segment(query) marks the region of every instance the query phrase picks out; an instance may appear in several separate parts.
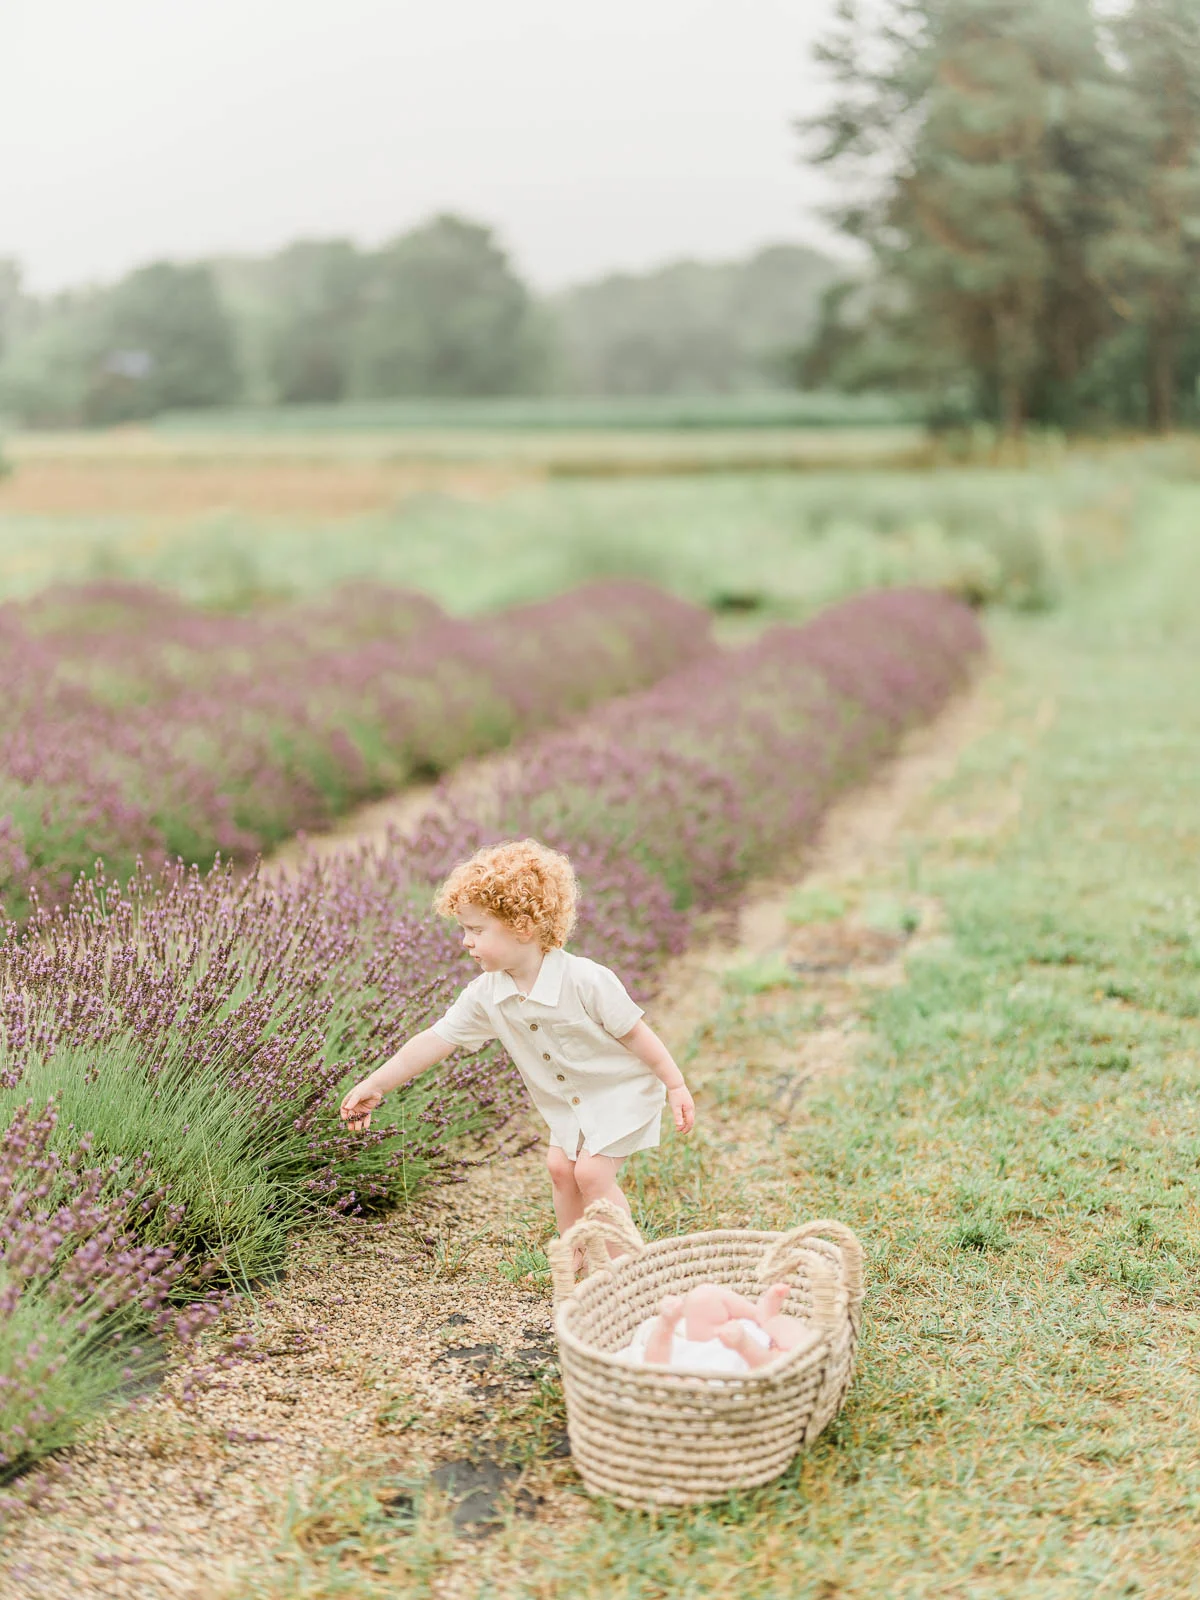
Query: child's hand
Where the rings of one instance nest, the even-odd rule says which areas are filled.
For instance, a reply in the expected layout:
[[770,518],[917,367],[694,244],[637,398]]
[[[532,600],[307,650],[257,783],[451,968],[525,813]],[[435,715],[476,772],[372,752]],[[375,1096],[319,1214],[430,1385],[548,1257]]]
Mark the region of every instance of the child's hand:
[[667,1101],[673,1113],[676,1130],[682,1133],[688,1133],[694,1125],[695,1117],[695,1107],[693,1098],[685,1083],[667,1091]]
[[352,1129],[364,1129],[370,1126],[371,1112],[382,1103],[383,1096],[369,1086],[369,1080],[364,1080],[348,1092],[341,1105],[340,1114]]

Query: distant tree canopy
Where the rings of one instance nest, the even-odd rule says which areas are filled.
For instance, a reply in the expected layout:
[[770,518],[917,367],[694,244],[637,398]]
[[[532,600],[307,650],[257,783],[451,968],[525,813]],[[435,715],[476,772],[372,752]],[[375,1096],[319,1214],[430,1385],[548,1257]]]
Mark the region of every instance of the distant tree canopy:
[[44,304],[23,303],[0,366],[0,406],[10,407],[31,424],[102,424],[148,418],[166,409],[227,403],[238,396],[239,384],[234,327],[217,294],[211,271],[206,266],[179,266],[163,262],[138,269],[111,289],[58,297]]
[[800,246],[778,245],[761,250],[744,262],[710,263],[683,261],[643,275],[616,274],[562,293],[550,303],[561,333],[562,383],[577,392],[616,395],[722,392],[768,387],[783,380],[788,352],[812,334],[819,295],[837,276],[837,269],[825,256]]
[[299,241],[269,258],[224,260],[214,264],[224,297],[238,325],[246,375],[246,397],[258,403],[334,402],[345,399],[478,396],[540,392],[547,384],[551,342],[542,311],[488,227],[454,215],[441,215],[370,252],[345,239]]
[[181,266],[163,262],[140,268],[121,281],[101,302],[99,324],[104,337],[100,366],[87,395],[87,420],[105,422],[139,418],[169,409],[224,404],[237,397],[239,382],[234,328],[219,298],[210,269],[205,265]]
[[167,409],[245,401],[267,405],[416,397],[447,398],[553,392],[600,395],[705,394],[791,385],[790,353],[813,332],[819,293],[838,276],[834,265],[814,251],[785,244],[764,249],[745,261],[712,264],[684,261],[645,275],[619,274],[543,299],[534,297],[487,226],[443,214],[370,252],[345,239],[301,240],[266,258],[220,258],[204,265],[144,267],[111,288],[39,301],[21,294],[17,270],[0,262],[0,407],[37,426],[129,421]]
[[487,228],[454,216],[439,216],[428,224],[398,238],[371,259],[353,357],[354,392],[365,399],[416,396],[444,397],[512,394],[542,386],[545,352],[540,344],[532,297]]
[[825,297],[817,330],[798,369],[802,381],[926,389],[934,405],[993,417],[1015,432],[1028,420],[1073,424],[1105,416],[1164,428],[1195,408],[1200,346],[1200,12],[1195,0],[1129,0],[1119,13],[1070,0],[840,0],[836,29],[817,51],[838,90],[831,107],[803,126],[814,158],[839,172],[846,198],[836,215],[844,231],[870,247],[875,267],[866,284]]
[[5,351],[19,332],[19,320],[23,310],[25,298],[23,294],[20,269],[15,261],[0,257],[0,360],[4,358]]
[[351,394],[354,344],[360,329],[363,299],[368,277],[368,262],[350,241],[298,241],[273,258],[268,268],[270,312],[263,328],[266,368],[274,398],[283,403],[310,402],[336,402]]

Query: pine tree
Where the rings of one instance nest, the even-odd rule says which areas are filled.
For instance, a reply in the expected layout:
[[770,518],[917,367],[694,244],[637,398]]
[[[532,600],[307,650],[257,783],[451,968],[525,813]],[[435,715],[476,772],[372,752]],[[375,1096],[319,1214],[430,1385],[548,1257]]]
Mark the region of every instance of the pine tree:
[[1015,433],[1029,416],[1062,415],[1075,380],[1107,330],[1110,311],[1091,259],[1107,231],[1123,166],[1118,146],[1123,87],[1104,55],[1088,0],[886,0],[877,21],[855,0],[841,0],[836,33],[818,51],[840,90],[832,108],[806,126],[822,140],[815,157],[848,173],[852,193],[838,215],[843,228],[870,244],[881,281],[893,368],[906,354],[912,375],[945,387],[957,374],[972,383],[979,406]]
[[1188,333],[1200,318],[1200,296],[1196,287],[1200,261],[1200,11],[1195,0],[1136,0],[1111,24],[1111,36],[1129,94],[1131,115],[1123,131],[1131,162],[1130,181],[1115,208],[1112,231],[1098,257],[1113,309],[1127,325],[1145,364],[1145,416],[1152,429],[1165,432],[1174,425],[1178,390],[1196,375],[1181,370]]

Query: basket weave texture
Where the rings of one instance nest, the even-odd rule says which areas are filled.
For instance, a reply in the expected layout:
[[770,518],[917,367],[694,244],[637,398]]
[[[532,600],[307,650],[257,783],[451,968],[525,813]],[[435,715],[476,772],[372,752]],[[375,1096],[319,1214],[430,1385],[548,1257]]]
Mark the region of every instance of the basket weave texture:
[[[768,1482],[785,1470],[801,1446],[815,1438],[840,1409],[851,1380],[860,1326],[863,1289],[862,1248],[851,1230],[832,1220],[811,1221],[784,1234],[742,1230],[710,1231],[644,1243],[626,1212],[599,1200],[550,1249],[555,1301],[555,1319],[573,1460],[588,1491],[629,1507],[701,1503]],[[718,1283],[751,1297],[777,1281],[792,1285],[784,1312],[809,1321],[811,1338],[764,1369],[733,1375],[629,1365],[614,1357],[666,1295],[681,1294],[703,1283]],[[583,1275],[577,1283],[574,1263],[577,1246],[583,1253]],[[624,1251],[618,1260],[610,1256],[610,1243]]]

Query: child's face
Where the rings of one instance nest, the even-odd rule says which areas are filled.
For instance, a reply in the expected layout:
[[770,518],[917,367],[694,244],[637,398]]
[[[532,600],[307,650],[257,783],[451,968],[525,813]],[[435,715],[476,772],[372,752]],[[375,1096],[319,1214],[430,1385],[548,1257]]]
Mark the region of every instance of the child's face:
[[506,970],[528,954],[533,938],[532,934],[519,934],[493,914],[475,905],[465,905],[458,911],[458,919],[463,931],[463,942],[466,949],[485,971]]

